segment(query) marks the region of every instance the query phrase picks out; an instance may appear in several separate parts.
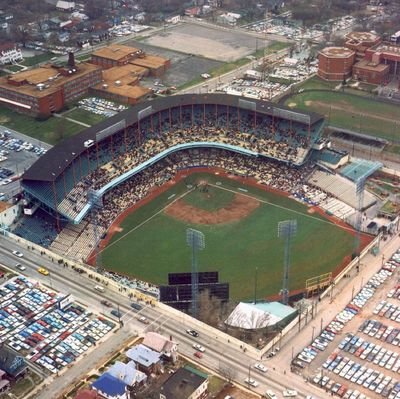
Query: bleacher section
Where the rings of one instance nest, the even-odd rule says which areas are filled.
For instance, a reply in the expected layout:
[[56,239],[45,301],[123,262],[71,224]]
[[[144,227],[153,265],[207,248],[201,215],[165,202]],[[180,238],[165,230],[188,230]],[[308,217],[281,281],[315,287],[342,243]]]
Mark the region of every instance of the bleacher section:
[[[312,186],[318,187],[325,192],[342,201],[354,209],[358,209],[358,200],[356,194],[356,188],[354,183],[347,179],[337,174],[331,174],[317,170],[311,176],[308,180],[308,183]],[[372,193],[365,191],[364,196],[363,209],[366,209],[376,203],[377,199]]]
[[[49,247],[57,235],[56,222],[55,218],[47,214],[46,212],[39,208],[32,216],[23,216],[12,229],[13,233],[28,240],[44,247]],[[65,223],[60,226],[64,227]]]

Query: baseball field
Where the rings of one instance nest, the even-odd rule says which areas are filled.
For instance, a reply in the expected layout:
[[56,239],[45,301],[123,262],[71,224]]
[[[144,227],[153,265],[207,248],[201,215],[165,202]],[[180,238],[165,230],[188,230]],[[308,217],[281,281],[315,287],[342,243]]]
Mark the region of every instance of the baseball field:
[[282,284],[284,243],[277,235],[277,222],[296,218],[298,225],[298,232],[292,244],[290,279],[290,290],[304,289],[306,279],[336,269],[349,259],[353,245],[352,231],[337,225],[311,208],[283,195],[267,191],[262,186],[246,185],[238,179],[226,178],[219,174],[195,173],[183,177],[177,182],[169,184],[168,188],[146,204],[135,209],[113,225],[111,231],[111,239],[102,251],[102,261],[105,268],[157,284],[166,283],[168,272],[189,272],[191,268],[191,250],[186,244],[186,229],[190,227],[204,232],[206,247],[199,254],[199,271],[219,271],[221,282],[230,282],[230,299],[239,300],[254,298],[254,281],[257,268],[257,290],[259,298],[278,294]]

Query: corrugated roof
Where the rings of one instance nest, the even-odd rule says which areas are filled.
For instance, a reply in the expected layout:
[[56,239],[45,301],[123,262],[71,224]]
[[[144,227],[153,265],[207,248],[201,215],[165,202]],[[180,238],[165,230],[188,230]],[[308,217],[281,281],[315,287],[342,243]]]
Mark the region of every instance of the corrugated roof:
[[138,49],[133,47],[127,46],[120,44],[114,44],[116,45],[112,45],[105,47],[101,48],[95,51],[91,56],[95,56],[113,60],[117,61],[126,57],[130,55],[134,55],[136,53],[142,51]]

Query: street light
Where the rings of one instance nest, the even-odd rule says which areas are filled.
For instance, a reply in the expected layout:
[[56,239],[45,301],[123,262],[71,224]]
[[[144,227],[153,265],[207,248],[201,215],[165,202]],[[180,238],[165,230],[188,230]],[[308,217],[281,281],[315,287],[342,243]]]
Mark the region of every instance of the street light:
[[312,329],[311,342],[315,341],[314,340],[314,336],[315,326],[312,326]]

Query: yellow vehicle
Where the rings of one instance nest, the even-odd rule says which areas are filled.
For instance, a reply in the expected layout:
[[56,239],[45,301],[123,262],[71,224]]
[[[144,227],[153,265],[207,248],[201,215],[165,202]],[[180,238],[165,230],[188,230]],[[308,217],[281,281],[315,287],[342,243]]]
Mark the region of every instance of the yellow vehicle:
[[42,267],[41,267],[37,269],[38,272],[42,274],[47,276],[48,274],[49,276],[49,271],[46,269]]

